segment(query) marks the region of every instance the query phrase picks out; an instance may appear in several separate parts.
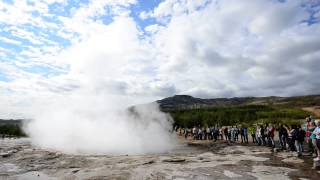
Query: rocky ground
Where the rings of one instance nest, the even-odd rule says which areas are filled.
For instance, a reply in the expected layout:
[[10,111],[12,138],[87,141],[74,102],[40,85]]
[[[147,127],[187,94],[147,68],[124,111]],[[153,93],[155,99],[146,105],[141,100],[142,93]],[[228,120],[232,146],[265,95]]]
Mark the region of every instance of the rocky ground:
[[188,179],[244,179],[248,180],[253,179],[320,179],[320,171],[312,170],[312,158],[305,156],[298,159],[294,153],[286,152],[272,153],[268,147],[260,147],[252,145],[246,145],[234,144],[230,146],[222,142],[216,143],[209,143],[205,141],[188,143],[183,142],[170,152],[159,154],[110,156],[106,155],[69,155],[54,151],[46,150],[33,147],[28,139],[0,139],[0,179],[40,179],[100,179]]

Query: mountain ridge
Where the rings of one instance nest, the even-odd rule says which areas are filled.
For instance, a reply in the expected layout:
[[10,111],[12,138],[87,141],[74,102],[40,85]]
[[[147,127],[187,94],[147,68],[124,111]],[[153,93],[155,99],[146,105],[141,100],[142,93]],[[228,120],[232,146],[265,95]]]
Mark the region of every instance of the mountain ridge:
[[161,110],[167,111],[179,109],[192,109],[212,107],[225,107],[230,106],[253,105],[267,105],[280,106],[297,107],[320,106],[320,95],[293,96],[289,97],[272,96],[262,97],[243,97],[221,98],[213,98],[207,99],[203,98],[199,98],[188,95],[173,95],[175,96],[165,98],[160,100],[155,101],[159,104]]

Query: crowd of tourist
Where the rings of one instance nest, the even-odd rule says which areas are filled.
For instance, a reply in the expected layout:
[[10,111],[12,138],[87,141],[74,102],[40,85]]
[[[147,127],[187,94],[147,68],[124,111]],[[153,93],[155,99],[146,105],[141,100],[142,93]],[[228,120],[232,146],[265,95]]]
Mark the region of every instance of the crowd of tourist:
[[[257,125],[249,127],[234,125],[236,126],[210,127],[201,127],[201,126],[190,128],[177,128],[176,130],[187,139],[200,140],[211,140],[215,141],[219,140],[223,140],[229,143],[239,142],[244,143],[249,143],[249,135],[251,138],[252,143],[261,146],[268,146],[282,150],[295,151],[297,152],[298,156],[301,156],[303,152],[305,152],[316,155],[315,161],[320,161],[320,120],[314,120],[311,116],[306,118],[306,122],[302,125],[287,125],[283,124],[277,125],[269,124],[261,125]],[[277,143],[275,143],[275,137],[277,137]],[[304,146],[307,145],[307,148]]]

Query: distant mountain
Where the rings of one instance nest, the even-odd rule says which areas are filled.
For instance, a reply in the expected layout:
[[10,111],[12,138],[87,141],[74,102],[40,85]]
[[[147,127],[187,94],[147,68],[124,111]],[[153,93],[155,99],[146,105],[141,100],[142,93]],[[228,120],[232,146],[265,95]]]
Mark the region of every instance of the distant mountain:
[[0,119],[0,126],[3,125],[9,125],[7,124],[12,125],[17,125],[21,126],[23,121],[25,120],[22,119]]
[[301,96],[289,97],[279,97],[275,96],[265,97],[245,97],[223,98],[207,99],[197,98],[187,95],[176,95],[171,97],[165,98],[161,100],[156,101],[160,106],[161,110],[167,111],[179,109],[193,109],[209,107],[224,107],[229,106],[252,105],[267,105],[278,106],[299,107],[320,106],[320,95]]

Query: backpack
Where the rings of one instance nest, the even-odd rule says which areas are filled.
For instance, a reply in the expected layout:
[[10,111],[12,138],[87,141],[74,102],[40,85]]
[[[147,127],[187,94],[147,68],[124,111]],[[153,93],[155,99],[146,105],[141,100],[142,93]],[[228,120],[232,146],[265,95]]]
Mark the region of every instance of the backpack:
[[299,130],[299,135],[298,140],[302,142],[303,142],[306,136],[306,131],[305,131],[302,129]]
[[300,135],[300,131],[298,129],[294,129],[293,133],[292,131],[292,136],[293,140],[299,140]]

